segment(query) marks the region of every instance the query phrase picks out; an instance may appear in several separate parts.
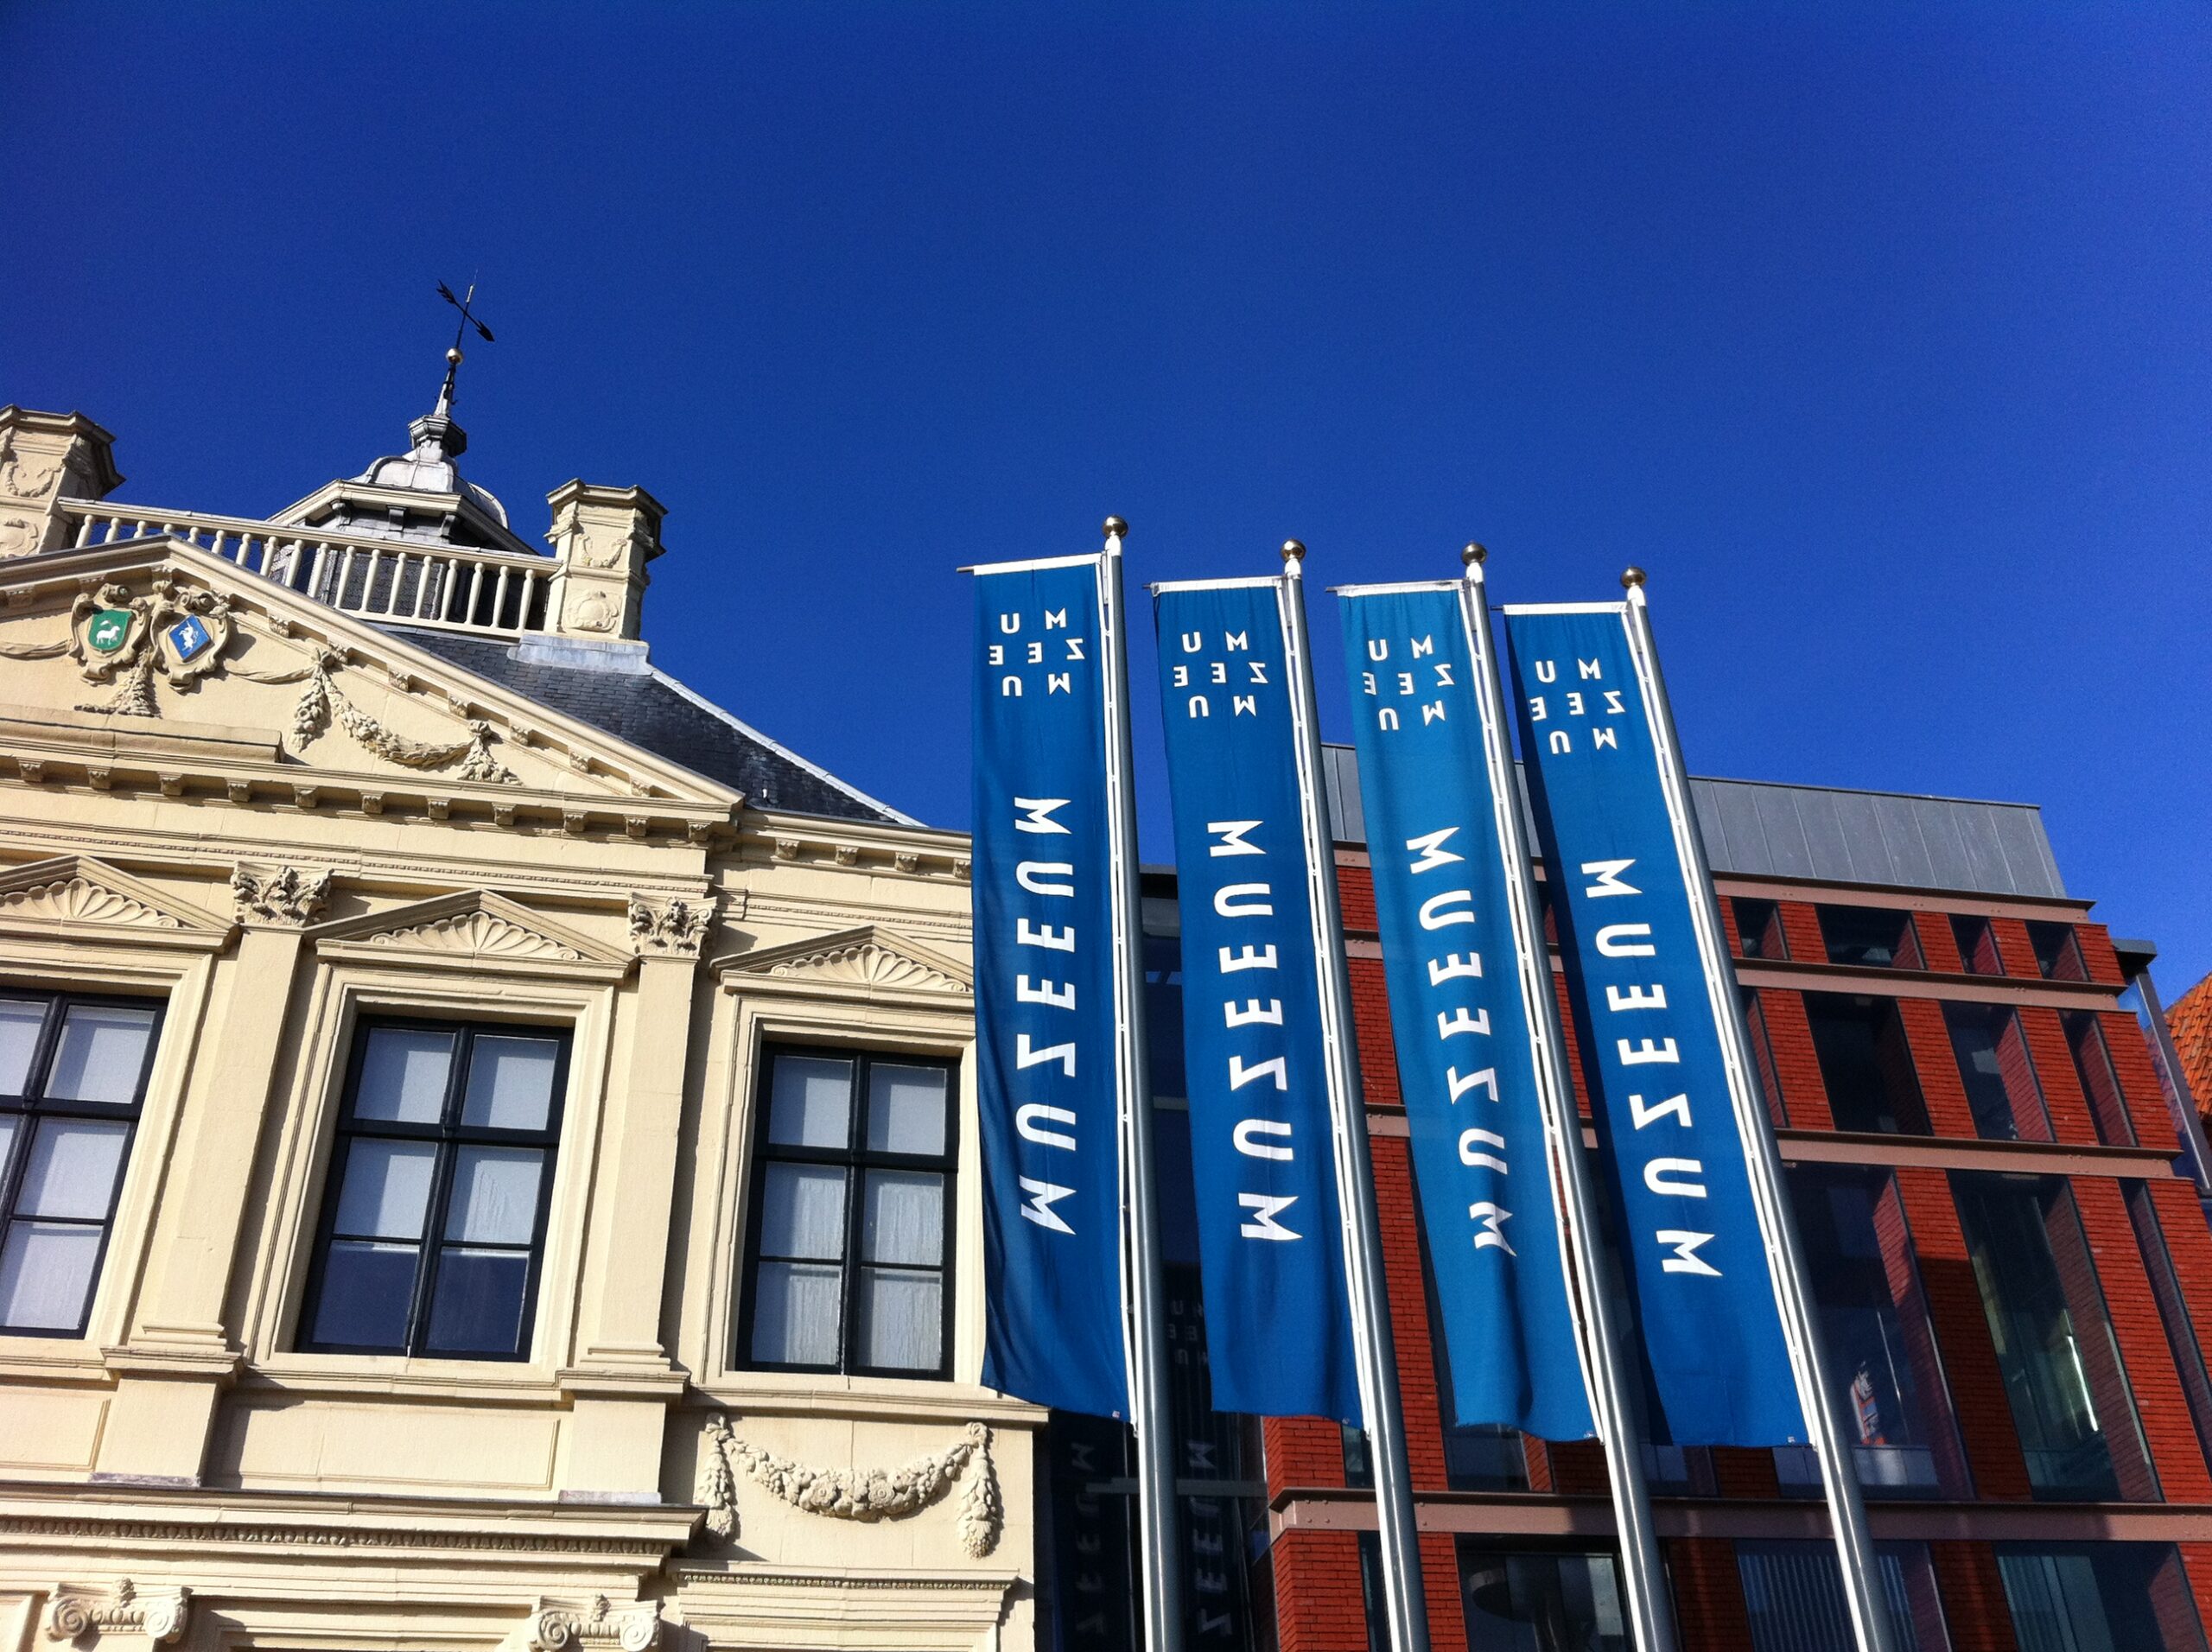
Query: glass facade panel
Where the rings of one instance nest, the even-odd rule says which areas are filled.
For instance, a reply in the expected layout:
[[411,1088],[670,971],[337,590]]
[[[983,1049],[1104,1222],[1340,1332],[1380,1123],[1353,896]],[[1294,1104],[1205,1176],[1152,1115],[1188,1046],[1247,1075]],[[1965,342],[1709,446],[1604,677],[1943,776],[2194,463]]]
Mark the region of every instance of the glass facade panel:
[[2026,926],[2039,973],[2046,979],[2075,982],[2087,981],[2088,975],[2073,926],[2065,923],[2029,922]]
[[1484,1539],[1461,1538],[1458,1545],[1459,1577],[1470,1652],[1629,1652],[1630,1642],[1613,1554],[1601,1551],[1505,1547]]
[[1738,897],[1730,903],[1743,957],[1764,961],[1782,959],[1787,956],[1785,935],[1781,923],[1778,902]]
[[1980,1135],[1984,1139],[2050,1141],[2053,1136],[2047,1110],[2016,1012],[2005,1006],[1946,1002],[1942,1009],[1960,1074]]
[[2079,1545],[1998,1544],[1998,1561],[2019,1652],[2203,1652],[2206,1641],[2179,1555],[2171,1544],[2105,1542]]
[[2091,1112],[2100,1141],[2110,1146],[2135,1146],[2137,1139],[2098,1017],[2088,1011],[2063,1011],[2061,1020],[2075,1071]]
[[1950,1181],[2035,1496],[2059,1500],[2157,1500],[2158,1491],[2085,1237],[2063,1178],[1952,1172]]
[[[1735,1546],[1755,1652],[1857,1652],[1834,1545],[1822,1541],[1744,1541]],[[1949,1643],[1924,1544],[1882,1543],[1876,1553],[1894,1652],[1948,1652]]]
[[2004,969],[1992,926],[1985,917],[1956,913],[1950,918],[1954,936],[1967,972],[1991,975],[2003,975]]
[[1837,1129],[1847,1131],[1916,1134],[1929,1134],[1930,1127],[1904,1028],[1895,1000],[1878,996],[1808,993],[1804,1000],[1819,1065]]
[[136,1097],[156,1015],[150,1008],[78,1003],[67,1007],[44,1093],[49,1099],[127,1104]]
[[1904,910],[1822,905],[1816,909],[1828,963],[1863,969],[1921,969],[1923,963],[1910,913]]

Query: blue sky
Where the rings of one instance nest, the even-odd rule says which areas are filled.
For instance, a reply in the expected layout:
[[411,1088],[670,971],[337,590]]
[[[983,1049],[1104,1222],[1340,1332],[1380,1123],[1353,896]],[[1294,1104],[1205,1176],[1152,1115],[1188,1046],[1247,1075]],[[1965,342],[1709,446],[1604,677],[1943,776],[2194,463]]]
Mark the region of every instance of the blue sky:
[[[115,430],[130,499],[258,515],[392,448],[433,397],[448,334],[433,283],[477,276],[498,342],[472,351],[457,410],[473,435],[466,468],[540,533],[545,493],[569,477],[648,486],[671,507],[646,616],[657,661],[849,779],[938,824],[967,823],[967,610],[960,562],[1090,550],[1105,512],[1128,516],[1137,579],[1267,572],[1286,533],[1307,541],[1316,582],[1448,575],[1465,538],[1485,539],[1500,600],[1603,599],[1626,562],[1644,564],[1692,767],[1719,774],[2038,801],[2068,880],[2120,931],[2158,939],[2169,994],[2212,966],[2206,552],[2212,507],[2212,18],[2200,8],[1033,6],[119,7],[0,8],[0,111],[14,241],[0,271],[0,401],[86,411]],[[1167,851],[1155,711],[1141,703],[1148,853]],[[1324,660],[1325,721],[1349,733],[1335,655]]]

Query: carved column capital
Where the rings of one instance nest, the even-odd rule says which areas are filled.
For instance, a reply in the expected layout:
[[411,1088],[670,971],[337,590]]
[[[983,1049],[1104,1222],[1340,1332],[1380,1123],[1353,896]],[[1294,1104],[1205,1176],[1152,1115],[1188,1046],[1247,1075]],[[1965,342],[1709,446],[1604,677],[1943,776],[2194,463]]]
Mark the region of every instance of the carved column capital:
[[127,1577],[104,1586],[56,1584],[51,1592],[44,1630],[49,1638],[88,1644],[105,1634],[144,1635],[157,1645],[176,1642],[181,1637],[188,1624],[191,1590],[183,1586],[139,1588]]
[[528,1652],[649,1652],[658,1644],[662,1630],[661,1603],[654,1599],[614,1608],[605,1595],[598,1595],[584,1604],[569,1604],[542,1597],[529,1625]]
[[711,893],[701,899],[675,899],[658,907],[633,892],[628,900],[629,932],[633,950],[641,957],[663,956],[696,960],[715,912],[715,898]]
[[241,863],[233,868],[231,882],[239,922],[301,929],[314,919],[327,904],[334,875],[328,871],[310,874],[288,866],[262,872]]

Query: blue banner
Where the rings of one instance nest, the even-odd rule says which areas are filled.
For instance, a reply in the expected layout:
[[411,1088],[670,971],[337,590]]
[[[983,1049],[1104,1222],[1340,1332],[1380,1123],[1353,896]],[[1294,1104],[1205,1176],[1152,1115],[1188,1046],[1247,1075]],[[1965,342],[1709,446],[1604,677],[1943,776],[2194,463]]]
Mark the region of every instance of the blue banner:
[[1678,848],[1623,609],[1506,610],[1522,745],[1606,1176],[1617,1204],[1622,1264],[1663,1414],[1650,1420],[1661,1443],[1758,1446],[1805,1441],[1808,1433],[1787,1353],[1691,911],[1689,871]]
[[977,634],[974,740],[974,948],[987,1290],[986,1385],[1057,1409],[1123,1417],[1129,1412],[1122,1329],[1116,1082],[1104,695],[1098,558],[976,569]]
[[1321,1022],[1313,898],[1277,581],[1160,589],[1156,610],[1182,929],[1185,1057],[1213,1405],[1223,1412],[1359,1420]]
[[[1506,855],[1495,813],[1499,778],[1489,770],[1479,688],[1488,670],[1487,638],[1472,638],[1455,587],[1355,591],[1341,604],[1361,790],[1400,1081],[1450,1371],[1452,1413],[1460,1425],[1508,1425],[1552,1440],[1582,1439],[1594,1432],[1567,1290],[1564,1242],[1508,895]],[[1540,954],[1541,989],[1549,990],[1549,963]]]

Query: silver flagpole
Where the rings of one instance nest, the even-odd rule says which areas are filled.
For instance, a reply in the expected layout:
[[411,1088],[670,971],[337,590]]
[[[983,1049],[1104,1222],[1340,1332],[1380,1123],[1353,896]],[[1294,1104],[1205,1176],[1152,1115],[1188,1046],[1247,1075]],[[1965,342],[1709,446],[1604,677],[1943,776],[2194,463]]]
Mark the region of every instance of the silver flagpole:
[[1377,1501],[1384,1591],[1394,1652],[1429,1652],[1428,1628],[1362,1084],[1357,1056],[1333,850],[1319,778],[1322,756],[1302,591],[1303,545],[1293,539],[1283,545],[1286,575],[1280,599],[1286,615],[1286,649],[1319,975],[1319,997],[1326,1060],[1355,1362]]
[[1754,1074],[1756,1071],[1709,868],[1697,823],[1651,630],[1642,570],[1631,568],[1622,575],[1631,650],[1644,681],[1653,734],[1678,847],[1691,871],[1691,915],[1721,1043],[1736,1121],[1745,1145],[1751,1192],[1758,1211],[1795,1377],[1827,1491],[1846,1598],[1859,1646],[1866,1652],[1892,1652],[1885,1595],[1866,1522],[1853,1458],[1822,1388],[1822,1344],[1784,1187],[1779,1152]]
[[1622,1557],[1624,1591],[1635,1643],[1643,1652],[1675,1652],[1678,1642],[1660,1546],[1655,1529],[1627,1382],[1632,1357],[1616,1326],[1591,1181],[1537,902],[1517,776],[1511,757],[1499,668],[1492,642],[1480,544],[1467,545],[1460,601],[1471,645],[1483,663],[1476,681],[1497,828],[1506,861],[1506,881],[1516,953],[1536,1049],[1537,1086],[1567,1214],[1567,1226],[1580,1299],[1571,1292],[1586,1381],[1605,1455]]
[[1107,518],[1101,583],[1102,640],[1109,736],[1106,753],[1117,1069],[1117,1102],[1123,1217],[1124,1318],[1132,1417],[1136,1437],[1145,1645],[1148,1652],[1180,1652],[1183,1642],[1174,1457],[1154,1164],[1148,1050],[1141,1000],[1143,974],[1140,878],[1125,635],[1122,547],[1128,524],[1116,516]]

